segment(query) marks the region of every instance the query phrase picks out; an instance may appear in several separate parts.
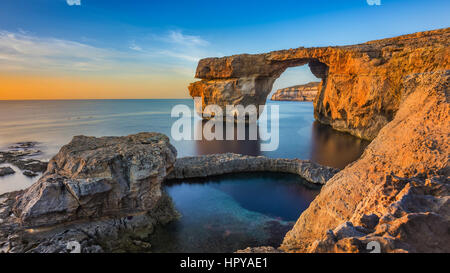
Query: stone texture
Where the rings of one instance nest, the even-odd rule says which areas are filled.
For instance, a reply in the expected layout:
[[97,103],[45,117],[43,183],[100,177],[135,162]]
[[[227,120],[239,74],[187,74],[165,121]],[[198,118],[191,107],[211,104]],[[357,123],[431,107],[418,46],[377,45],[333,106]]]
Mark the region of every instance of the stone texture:
[[313,101],[317,95],[320,82],[312,82],[302,85],[298,85],[277,90],[272,96],[270,100],[277,101]]
[[338,130],[348,132],[356,136],[370,140],[374,139],[382,127],[392,120],[400,105],[404,88],[402,78],[411,74],[450,69],[450,28],[423,32],[348,46],[309,48],[299,48],[254,55],[244,54],[218,58],[200,59],[195,76],[203,80],[190,84],[189,89],[191,97],[201,97],[203,105],[197,107],[198,113],[203,113],[207,105],[216,104],[223,108],[227,105],[264,105],[267,97],[271,91],[274,81],[289,67],[308,64],[313,74],[322,80],[319,89],[319,93],[314,102],[315,119]]
[[74,242],[79,243],[81,253],[118,252],[151,252],[151,246],[146,240],[153,232],[156,225],[164,225],[173,220],[179,216],[174,207],[172,201],[168,195],[164,192],[152,210],[148,212],[130,216],[122,217],[106,218],[95,219],[91,221],[75,222],[65,224],[51,227],[27,229],[22,226],[11,210],[16,199],[19,198],[23,191],[4,194],[0,196],[0,253],[67,253],[71,251],[68,245]]
[[23,174],[24,175],[28,177],[35,177],[39,175],[39,174],[36,173],[31,171],[24,171]]
[[162,195],[161,183],[174,163],[176,156],[176,151],[166,136],[156,133],[140,133],[124,137],[103,137],[99,138],[82,136],[77,136],[68,144],[62,147],[58,154],[49,163],[48,169],[39,180],[19,196],[13,210],[23,225],[32,227],[50,225],[83,219],[93,219],[101,217],[131,215],[147,212],[153,209]]
[[245,249],[236,251],[236,253],[284,253],[282,250],[274,248],[274,247],[267,246],[264,246],[260,247],[252,247],[254,248],[249,247]]
[[306,160],[292,159],[285,159],[269,158],[262,156],[251,156],[229,153],[217,154],[179,158],[177,159],[173,169],[166,178],[169,179],[178,179],[204,177],[225,174],[243,172],[279,172],[296,174],[302,177],[309,182],[319,184],[324,184],[339,171],[333,168],[320,165]]
[[12,168],[8,167],[0,167],[0,177],[3,176],[14,174],[15,172]]
[[449,90],[450,71],[438,71],[429,73],[413,74],[404,79],[399,100],[400,106],[393,120],[385,126],[367,148],[361,158],[350,165],[330,179],[310,206],[300,217],[291,231],[287,234],[281,247],[284,251],[293,252],[368,252],[367,244],[372,241],[376,241],[380,244],[382,252],[450,252],[450,235],[449,170],[448,157],[450,153],[449,142],[450,123]]
[[9,163],[16,166],[20,169],[24,171],[37,172],[44,172],[47,168],[48,163],[29,157],[34,157],[43,153],[38,149],[36,149],[37,142],[20,142],[13,145],[9,146],[6,151],[0,151],[0,163]]

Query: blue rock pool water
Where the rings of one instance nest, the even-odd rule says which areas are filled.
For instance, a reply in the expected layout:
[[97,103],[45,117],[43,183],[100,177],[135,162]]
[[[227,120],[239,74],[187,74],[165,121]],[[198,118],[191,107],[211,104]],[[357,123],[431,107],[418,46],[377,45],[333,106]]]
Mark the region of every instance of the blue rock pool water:
[[292,226],[301,213],[305,210],[320,190],[320,186],[310,184],[296,175],[269,173],[244,173],[219,176],[205,179],[183,180],[168,183],[165,187],[167,191],[172,198],[178,211],[182,214],[180,220],[157,230],[156,235],[149,240],[152,245],[152,251],[157,252],[231,252],[250,246],[259,246],[264,245],[279,246],[284,235]]

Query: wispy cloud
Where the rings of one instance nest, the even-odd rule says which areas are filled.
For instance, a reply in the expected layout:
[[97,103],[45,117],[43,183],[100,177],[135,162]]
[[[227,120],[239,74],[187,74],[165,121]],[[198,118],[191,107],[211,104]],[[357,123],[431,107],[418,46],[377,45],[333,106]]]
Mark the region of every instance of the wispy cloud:
[[142,47],[139,46],[133,41],[129,47],[129,49],[136,51],[142,52],[143,51]]
[[[199,36],[185,34],[179,30],[171,30],[162,35],[150,34],[150,47],[142,46],[138,46],[133,42],[132,44],[137,48],[144,52],[176,61],[185,63],[187,62],[189,66],[195,66],[199,59],[218,54],[211,51],[210,42]],[[156,42],[159,46],[155,46],[153,42]]]
[[71,70],[88,71],[106,69],[112,65],[112,60],[118,53],[110,50],[95,47],[85,44],[77,42],[52,38],[42,38],[30,35],[23,32],[15,33],[0,31],[0,58],[1,70],[22,70],[26,71],[35,70],[39,70],[43,71],[48,70]]
[[209,45],[209,42],[203,39],[199,36],[195,36],[183,34],[181,31],[170,31],[167,37],[167,41],[184,46],[190,46],[188,47],[197,46],[205,46]]
[[81,4],[81,0],[66,0],[66,3],[70,6],[75,6],[73,5],[80,6]]
[[84,39],[80,42],[48,37],[39,37],[22,30],[16,32],[0,31],[0,71],[12,73],[43,73],[72,75],[74,73],[91,75],[93,73],[105,75],[113,74],[119,76],[156,75],[167,74],[178,75],[184,77],[193,77],[198,60],[205,57],[218,54],[209,50],[207,41],[198,36],[185,35],[181,32],[171,31],[163,35],[153,36],[149,39],[133,40],[125,46],[128,50],[97,47],[89,44],[92,40]]

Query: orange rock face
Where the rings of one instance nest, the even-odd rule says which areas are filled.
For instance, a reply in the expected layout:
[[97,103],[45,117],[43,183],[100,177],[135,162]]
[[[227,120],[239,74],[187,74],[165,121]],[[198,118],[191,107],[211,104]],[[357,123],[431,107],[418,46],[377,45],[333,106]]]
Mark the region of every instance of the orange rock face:
[[330,179],[310,206],[300,217],[292,230],[287,234],[281,247],[284,251],[293,252],[368,252],[367,245],[372,241],[379,243],[381,252],[450,252],[450,214],[449,179],[450,171],[448,161],[450,150],[450,89],[450,70],[411,75],[402,82],[401,96],[399,100],[400,106],[393,120],[385,126],[367,148],[361,158],[350,165]]
[[315,117],[318,121],[330,125],[337,130],[344,131],[365,139],[373,140],[381,128],[391,121],[399,108],[403,89],[403,78],[408,75],[450,68],[450,28],[423,32],[349,46],[289,49],[254,55],[245,54],[219,58],[209,58],[200,60],[195,77],[202,79],[189,85],[189,90],[192,97],[202,97],[203,107],[197,111],[202,112],[206,105],[216,104],[222,107],[226,105],[263,105],[272,88],[274,81],[289,67],[308,64],[313,74],[322,80],[318,95],[314,101]]

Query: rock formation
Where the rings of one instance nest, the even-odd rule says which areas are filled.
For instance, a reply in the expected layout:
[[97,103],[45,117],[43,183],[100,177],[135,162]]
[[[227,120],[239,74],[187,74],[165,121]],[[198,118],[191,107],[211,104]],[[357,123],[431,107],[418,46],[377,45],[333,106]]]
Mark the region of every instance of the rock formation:
[[15,172],[12,168],[8,167],[0,167],[0,177],[3,176],[14,174]]
[[93,219],[101,217],[131,215],[150,211],[155,207],[162,195],[161,188],[161,183],[174,163],[176,156],[176,151],[166,136],[156,133],[142,133],[123,137],[104,137],[100,138],[81,136],[77,136],[68,144],[62,147],[58,154],[49,163],[48,169],[40,179],[22,194],[18,198],[13,210],[24,226],[36,227],[46,225],[50,225],[83,219]]
[[5,151],[0,151],[0,163],[9,163],[16,166],[20,169],[28,173],[44,172],[47,168],[48,163],[29,157],[33,157],[42,153],[42,152],[34,147],[39,143],[35,142],[20,142],[11,146]]
[[196,77],[202,79],[189,85],[190,96],[202,98],[202,105],[197,107],[197,112],[209,114],[204,108],[208,105],[215,104],[223,108],[227,105],[264,105],[268,95],[271,91],[274,82],[287,68],[308,64],[313,74],[322,80],[319,89],[319,93],[314,102],[314,113],[317,120],[338,130],[347,132],[362,138],[371,140],[375,138],[380,129],[392,120],[400,105],[404,88],[402,78],[411,74],[450,68],[450,28],[423,32],[349,46],[310,48],[303,48],[275,51],[264,54],[245,54],[219,58],[209,58],[200,60],[196,72]]
[[311,82],[306,84],[293,86],[277,90],[272,96],[270,100],[277,101],[313,101],[318,93],[318,88],[321,82]]
[[322,166],[307,160],[291,159],[285,159],[269,158],[262,156],[251,156],[229,153],[224,154],[216,154],[181,158],[177,159],[172,171],[167,177],[167,179],[175,179],[194,178],[211,176],[224,174],[244,172],[277,172],[297,174],[309,182],[317,184],[324,184],[339,171],[330,167]]
[[448,162],[450,137],[450,92],[449,88],[450,70],[409,75],[405,79],[400,90],[399,107],[393,120],[385,126],[367,148],[361,158],[350,165],[330,179],[310,206],[300,217],[292,230],[287,234],[281,247],[284,251],[295,252],[367,252],[368,242],[375,241],[381,245],[381,252],[450,252],[450,212],[449,181],[450,170]]

